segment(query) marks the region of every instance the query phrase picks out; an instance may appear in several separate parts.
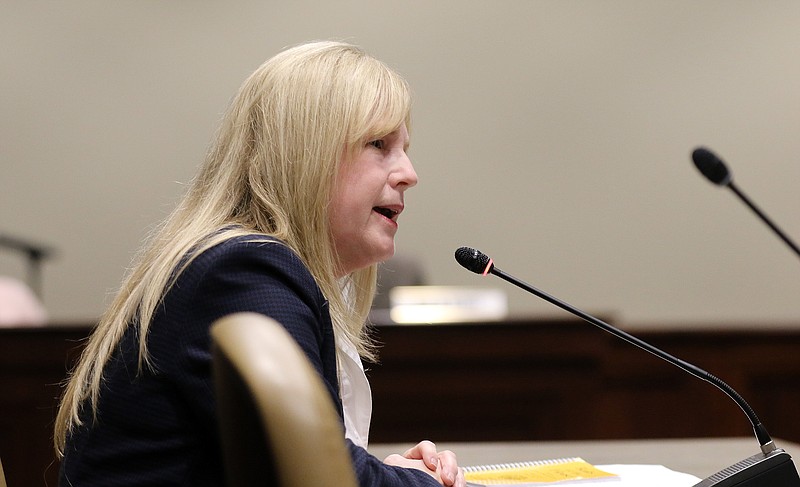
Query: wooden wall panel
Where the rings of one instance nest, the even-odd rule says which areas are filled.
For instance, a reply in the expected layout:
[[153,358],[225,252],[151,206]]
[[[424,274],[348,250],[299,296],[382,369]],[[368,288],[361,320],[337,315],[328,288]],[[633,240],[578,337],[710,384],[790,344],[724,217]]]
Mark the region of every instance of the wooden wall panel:
[[[522,319],[496,323],[437,325],[388,325],[375,327],[376,337],[382,345],[379,364],[368,364],[374,402],[371,442],[411,442],[426,438],[436,441],[502,441],[746,436],[753,434],[745,414],[720,390],[580,320]],[[56,485],[58,465],[52,451],[52,425],[61,384],[89,332],[88,326],[0,330],[0,453],[9,485]],[[800,425],[793,413],[800,400],[800,323],[795,330],[772,330],[754,325],[751,330],[658,330],[636,333],[640,338],[700,367],[728,382],[749,402],[773,436],[800,443]]]

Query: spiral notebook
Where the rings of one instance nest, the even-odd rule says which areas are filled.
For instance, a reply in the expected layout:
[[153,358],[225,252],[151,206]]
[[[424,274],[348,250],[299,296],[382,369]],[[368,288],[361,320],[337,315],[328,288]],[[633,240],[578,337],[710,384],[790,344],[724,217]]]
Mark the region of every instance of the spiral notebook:
[[465,478],[468,486],[472,487],[495,486],[493,487],[506,486],[522,487],[526,486],[569,485],[573,483],[589,480],[616,480],[620,478],[615,474],[604,471],[578,457],[526,462],[464,467]]

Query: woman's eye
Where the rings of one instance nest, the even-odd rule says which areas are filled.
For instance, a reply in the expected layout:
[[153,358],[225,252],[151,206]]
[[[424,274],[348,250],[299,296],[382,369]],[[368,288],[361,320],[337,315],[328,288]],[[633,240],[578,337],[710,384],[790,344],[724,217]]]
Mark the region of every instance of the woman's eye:
[[380,139],[379,140],[375,140],[368,142],[368,145],[370,145],[376,148],[381,150],[385,148],[385,144],[384,140]]

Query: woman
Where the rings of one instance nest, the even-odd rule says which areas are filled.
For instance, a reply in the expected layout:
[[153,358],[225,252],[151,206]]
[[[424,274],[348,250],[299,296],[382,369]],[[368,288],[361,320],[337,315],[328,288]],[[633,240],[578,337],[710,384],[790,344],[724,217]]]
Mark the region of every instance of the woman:
[[122,485],[223,485],[223,474],[210,374],[209,324],[227,314],[249,310],[268,315],[284,325],[320,373],[342,416],[348,445],[361,486],[465,485],[452,451],[437,452],[433,443],[423,442],[401,455],[392,455],[382,462],[365,451],[372,402],[360,358],[373,358],[373,350],[363,328],[375,290],[376,263],[391,258],[405,191],[417,184],[417,176],[407,155],[410,96],[406,82],[388,67],[349,44],[318,41],[286,50],[265,63],[243,83],[222,124],[213,146],[183,201],[152,237],[93,334],[67,385],[56,422],[55,445],[61,457],[60,486]]

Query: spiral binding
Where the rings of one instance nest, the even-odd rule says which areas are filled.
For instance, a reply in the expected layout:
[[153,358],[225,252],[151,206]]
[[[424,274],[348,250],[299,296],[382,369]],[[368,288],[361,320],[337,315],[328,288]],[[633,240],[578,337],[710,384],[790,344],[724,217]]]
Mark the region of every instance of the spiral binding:
[[570,463],[575,462],[583,462],[584,460],[579,457],[571,457],[569,458],[563,458],[544,460],[521,462],[497,464],[474,466],[468,466],[463,468],[465,473],[491,472],[512,469],[527,468]]

